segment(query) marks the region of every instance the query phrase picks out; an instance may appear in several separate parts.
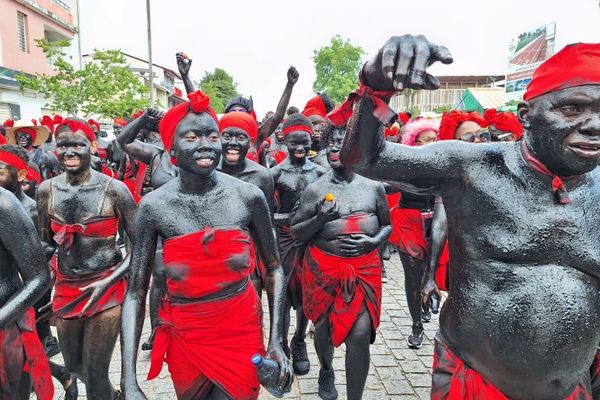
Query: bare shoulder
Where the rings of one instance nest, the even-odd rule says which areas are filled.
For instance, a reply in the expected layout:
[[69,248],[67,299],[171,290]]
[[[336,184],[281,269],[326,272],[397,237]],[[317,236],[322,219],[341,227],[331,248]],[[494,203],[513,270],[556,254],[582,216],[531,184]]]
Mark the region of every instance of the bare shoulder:
[[19,201],[13,193],[0,187],[0,210],[2,213],[11,214],[15,212],[15,208],[19,209],[22,208]]
[[370,179],[365,177],[361,175],[356,174],[355,181],[355,183],[368,190],[373,190],[385,194],[385,191],[383,183],[379,181]]
[[248,200],[252,200],[262,196],[264,198],[263,192],[255,184],[248,183],[224,173],[218,172],[221,185],[226,189],[224,190],[229,190],[233,193],[237,193],[243,198]]

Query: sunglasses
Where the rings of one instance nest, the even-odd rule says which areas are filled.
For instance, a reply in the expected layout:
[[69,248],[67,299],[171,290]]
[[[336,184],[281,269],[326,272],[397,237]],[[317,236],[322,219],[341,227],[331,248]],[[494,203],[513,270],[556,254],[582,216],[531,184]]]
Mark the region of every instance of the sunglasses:
[[477,138],[480,142],[482,142],[486,143],[491,141],[491,135],[489,131],[490,130],[478,130],[477,132],[473,133],[466,133],[461,135],[461,140],[465,142],[474,143]]

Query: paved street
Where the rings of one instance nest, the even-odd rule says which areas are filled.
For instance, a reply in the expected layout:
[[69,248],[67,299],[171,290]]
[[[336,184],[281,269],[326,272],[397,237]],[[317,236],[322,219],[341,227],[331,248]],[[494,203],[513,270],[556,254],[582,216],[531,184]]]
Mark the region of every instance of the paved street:
[[[411,323],[405,298],[402,268],[398,257],[394,255],[386,264],[389,282],[384,284],[381,323],[375,344],[371,346],[371,365],[363,399],[419,399],[423,400],[429,398],[431,378],[431,368],[433,357],[433,338],[438,327],[436,315],[431,323],[425,324],[425,337],[423,347],[418,350],[409,349],[406,344],[406,337],[410,334]],[[141,352],[138,361],[139,383],[149,399],[169,400],[176,399],[168,373],[166,364],[159,378],[149,382],[145,378],[149,366],[149,352]],[[292,390],[285,398],[319,399],[317,394],[318,386],[317,382],[319,367],[311,337],[308,337],[308,350],[312,366],[309,374],[295,379]],[[340,395],[339,400],[345,399],[344,346],[335,351],[334,365],[336,372],[336,387]],[[110,369],[110,380],[118,387],[120,377],[120,349],[118,343]],[[144,328],[142,343],[149,336],[149,322],[147,318]],[[64,399],[64,394],[59,384],[55,399]],[[79,383],[80,398],[85,398],[85,388]],[[273,399],[263,389],[260,399]],[[58,355],[53,360],[63,362]],[[267,318],[264,326],[268,326]]]

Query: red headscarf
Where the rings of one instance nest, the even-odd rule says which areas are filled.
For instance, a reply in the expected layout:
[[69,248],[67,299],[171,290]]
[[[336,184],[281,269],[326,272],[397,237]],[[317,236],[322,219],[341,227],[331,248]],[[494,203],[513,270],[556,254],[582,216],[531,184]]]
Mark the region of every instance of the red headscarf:
[[402,123],[402,125],[406,125],[410,120],[411,118],[409,114],[405,112],[402,112],[398,113],[398,118]]
[[484,119],[487,121],[488,125],[492,125],[499,130],[506,132],[512,132],[515,136],[517,140],[521,138],[523,134],[523,128],[515,114],[508,112],[499,112],[495,109],[487,109],[484,114]]
[[[189,101],[174,106],[167,111],[159,123],[159,132],[166,150],[169,153],[172,147],[176,128],[179,123],[189,112],[198,113],[208,113],[218,124],[218,118],[210,106],[210,99],[206,94],[199,90],[198,90],[188,95]],[[176,165],[175,161],[172,157],[173,164]]]
[[37,182],[38,185],[41,184],[42,180],[42,178],[39,172],[32,167],[30,166],[28,166],[27,171],[27,180]]
[[53,120],[50,116],[46,115],[44,115],[41,120],[41,124],[42,126],[46,126],[49,130],[52,135],[54,132],[54,125],[55,125]]
[[14,127],[14,120],[10,119],[7,119],[3,124],[3,126],[8,128],[9,127]]
[[135,112],[131,115],[132,120],[134,120],[141,116],[143,114],[144,110],[139,110]]
[[17,134],[21,132],[23,132],[28,133],[31,137],[32,142],[35,142],[37,137],[37,130],[29,127],[19,127],[21,128],[17,128],[14,132],[14,134],[15,138]]
[[321,96],[317,95],[310,99],[307,103],[301,114],[307,117],[314,115],[318,115],[324,118],[327,116],[326,108]]
[[395,124],[389,128],[385,127],[384,130],[384,137],[386,138],[390,136],[397,136],[399,133],[399,127]]
[[33,125],[34,126],[38,126],[38,120],[36,119],[31,119],[31,121]]
[[62,123],[63,119],[63,117],[59,115],[54,115],[53,119],[54,125],[58,125],[58,124]]
[[455,132],[461,123],[468,121],[475,122],[483,128],[487,127],[488,123],[476,112],[472,112],[468,113],[463,111],[454,110],[449,112],[445,112],[442,117],[439,130],[439,140],[453,140],[454,138]]
[[96,137],[94,132],[90,125],[84,122],[70,118],[62,119],[62,122],[56,127],[55,132],[55,136],[58,136],[58,131],[64,126],[66,126],[74,133],[81,130],[88,139],[92,142],[96,141]]
[[255,142],[258,138],[258,129],[257,124],[253,117],[249,113],[237,112],[230,112],[222,116],[218,123],[219,130],[222,134],[226,128],[234,127],[242,130],[247,133],[250,138]]
[[127,121],[123,118],[116,118],[113,123],[115,125],[122,126],[120,127],[125,127],[127,125]]
[[94,119],[90,119],[87,121],[89,125],[93,127],[95,126],[99,132],[101,130],[100,128],[100,124],[96,121]]
[[535,71],[531,81],[528,85],[524,98],[527,101],[547,93],[567,88],[585,85],[600,85],[600,43],[591,44],[581,43],[569,44],[556,54],[540,65]]

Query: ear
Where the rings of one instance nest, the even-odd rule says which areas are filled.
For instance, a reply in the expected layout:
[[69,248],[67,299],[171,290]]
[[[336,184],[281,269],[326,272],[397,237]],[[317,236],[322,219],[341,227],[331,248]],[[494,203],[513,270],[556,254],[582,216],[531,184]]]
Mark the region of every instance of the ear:
[[530,103],[526,101],[523,101],[519,103],[517,110],[517,114],[518,118],[522,125],[524,129],[529,129],[530,126],[528,118],[529,118],[529,112],[531,108],[531,107]]
[[25,169],[21,170],[20,169],[17,173],[17,179],[19,182],[23,182],[26,179],[27,175],[27,170]]

